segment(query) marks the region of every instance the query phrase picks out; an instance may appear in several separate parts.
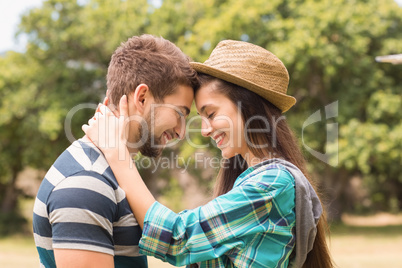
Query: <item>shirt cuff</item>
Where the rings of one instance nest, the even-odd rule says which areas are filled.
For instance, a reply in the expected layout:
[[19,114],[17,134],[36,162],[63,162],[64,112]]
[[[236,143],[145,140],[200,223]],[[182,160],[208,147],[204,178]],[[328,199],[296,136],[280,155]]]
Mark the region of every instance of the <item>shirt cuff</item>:
[[172,229],[175,223],[177,216],[177,214],[172,211],[158,202],[156,200],[147,211],[145,216],[142,237],[139,243],[140,253],[150,256],[153,256],[162,260],[166,262],[166,255],[169,249],[172,238]]

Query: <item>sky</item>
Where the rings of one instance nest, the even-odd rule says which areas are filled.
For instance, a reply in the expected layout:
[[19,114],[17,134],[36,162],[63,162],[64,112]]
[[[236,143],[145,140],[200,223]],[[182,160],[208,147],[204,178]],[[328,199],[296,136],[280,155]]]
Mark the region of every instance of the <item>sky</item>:
[[[28,10],[33,7],[39,7],[44,0],[0,0],[0,54],[5,51],[9,50],[24,51],[25,43],[24,39],[16,40],[14,36],[17,30],[17,25],[19,24],[21,15]],[[394,0],[401,6],[402,6],[402,0]]]
[[12,50],[23,51],[25,46],[23,39],[21,41],[15,40],[14,36],[17,30],[17,25],[19,24],[21,15],[28,10],[33,7],[39,7],[44,0],[0,0],[0,53],[1,53],[7,50]]

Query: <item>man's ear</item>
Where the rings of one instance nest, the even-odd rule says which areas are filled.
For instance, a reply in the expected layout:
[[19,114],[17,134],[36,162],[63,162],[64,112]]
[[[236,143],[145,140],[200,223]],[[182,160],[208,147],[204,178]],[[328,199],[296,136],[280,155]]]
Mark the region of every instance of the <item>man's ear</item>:
[[133,94],[131,98],[136,109],[140,114],[143,114],[145,110],[146,105],[148,105],[148,103],[152,97],[152,95],[150,91],[148,86],[145,84],[139,84],[133,93]]

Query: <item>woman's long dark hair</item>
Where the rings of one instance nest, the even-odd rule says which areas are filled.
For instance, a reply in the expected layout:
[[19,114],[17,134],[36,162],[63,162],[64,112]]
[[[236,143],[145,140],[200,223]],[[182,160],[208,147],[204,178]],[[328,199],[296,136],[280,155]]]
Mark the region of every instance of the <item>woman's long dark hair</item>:
[[[213,83],[215,90],[230,99],[237,107],[240,110],[243,121],[246,125],[245,129],[246,141],[248,141],[248,147],[254,156],[262,159],[273,158],[281,158],[292,163],[299,168],[310,182],[318,194],[316,185],[311,180],[306,168],[306,163],[295,137],[293,134],[280,110],[268,101],[253,92],[236,85],[205,74],[199,74],[201,87]],[[333,267],[332,261],[326,240],[326,234],[328,230],[325,213],[324,212],[318,223],[316,236],[313,248],[308,255],[303,267],[306,268],[328,268]],[[224,194],[231,190],[237,177],[248,168],[247,163],[239,153],[226,161],[224,167],[219,170],[216,184],[214,188],[214,197]],[[247,131],[247,129],[253,129],[268,130],[263,132]]]

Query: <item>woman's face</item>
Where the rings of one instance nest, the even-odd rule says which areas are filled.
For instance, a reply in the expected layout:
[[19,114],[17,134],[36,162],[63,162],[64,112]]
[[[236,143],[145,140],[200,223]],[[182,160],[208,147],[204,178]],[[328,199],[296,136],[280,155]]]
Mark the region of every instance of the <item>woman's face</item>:
[[217,146],[221,151],[224,158],[230,158],[240,153],[245,159],[245,156],[249,151],[244,135],[244,125],[240,111],[232,101],[224,95],[216,90],[217,82],[212,82],[202,87],[197,91],[195,98],[196,107],[198,112],[202,118],[201,134],[206,137],[211,137],[216,142]]

